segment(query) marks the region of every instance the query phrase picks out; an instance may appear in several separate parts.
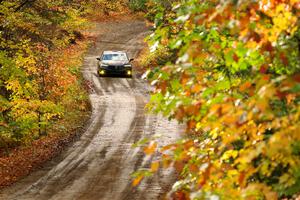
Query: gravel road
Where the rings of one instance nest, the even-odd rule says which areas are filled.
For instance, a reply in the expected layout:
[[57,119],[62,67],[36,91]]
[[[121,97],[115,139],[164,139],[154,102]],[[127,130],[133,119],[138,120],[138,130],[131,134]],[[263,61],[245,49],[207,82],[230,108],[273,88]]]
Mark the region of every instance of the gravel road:
[[130,200],[141,199],[145,200],[160,199],[169,188],[174,179],[173,172],[163,170],[153,177],[145,180],[136,188],[131,187],[131,174],[138,169],[147,167],[155,157],[145,157],[141,148],[132,148],[132,144],[143,138],[157,134],[162,136],[159,140],[161,145],[167,144],[177,139],[180,128],[176,122],[171,122],[158,116],[147,114],[144,108],[149,98],[149,86],[143,81],[137,78],[130,79],[122,78],[99,78],[96,74],[96,57],[100,55],[103,50],[126,50],[131,57],[136,57],[143,47],[143,39],[149,32],[144,22],[137,20],[126,20],[128,21],[98,23],[94,31],[98,34],[97,40],[85,57],[83,71],[84,77],[93,85],[90,94],[93,111],[85,132],[77,142],[57,158],[46,164],[44,168],[33,173],[16,184],[0,192],[0,199],[11,200],[11,199],[22,200],[30,199],[43,200],[96,200],[100,199],[113,200],[123,199]]

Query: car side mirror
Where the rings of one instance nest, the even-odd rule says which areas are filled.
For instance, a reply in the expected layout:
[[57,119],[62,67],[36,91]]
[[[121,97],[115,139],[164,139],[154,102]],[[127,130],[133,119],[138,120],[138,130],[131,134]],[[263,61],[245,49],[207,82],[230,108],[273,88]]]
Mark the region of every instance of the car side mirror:
[[130,62],[134,61],[134,58],[132,58],[128,61]]
[[95,58],[100,61],[102,59],[99,57]]

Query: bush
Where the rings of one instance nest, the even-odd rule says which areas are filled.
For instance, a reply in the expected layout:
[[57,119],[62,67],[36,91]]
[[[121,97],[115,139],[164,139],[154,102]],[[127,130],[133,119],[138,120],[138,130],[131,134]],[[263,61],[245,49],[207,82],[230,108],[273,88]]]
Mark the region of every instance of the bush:
[[[185,0],[171,10],[157,9],[155,24],[157,29],[152,36],[151,44],[158,47],[157,55],[160,49],[167,48],[177,52],[178,59],[154,70],[149,77],[156,88],[149,105],[154,111],[186,124],[188,136],[183,140],[157,150],[162,154],[161,166],[173,166],[181,173],[180,179],[173,187],[172,194],[175,199],[272,199],[291,197],[300,191],[299,123],[300,119],[300,48],[300,29],[299,16],[300,4],[296,1],[239,1],[207,0],[201,1]],[[153,140],[144,153],[155,152]],[[137,180],[142,180],[139,175]]]
[[150,53],[149,51],[145,56],[144,55],[140,63],[143,68],[152,68],[152,69],[159,66],[162,66],[168,62],[170,62],[174,57],[174,53],[173,53],[166,47],[160,47],[155,51]]
[[148,1],[149,0],[129,0],[129,6],[131,10],[136,11],[146,11],[146,7],[147,7],[146,5]]

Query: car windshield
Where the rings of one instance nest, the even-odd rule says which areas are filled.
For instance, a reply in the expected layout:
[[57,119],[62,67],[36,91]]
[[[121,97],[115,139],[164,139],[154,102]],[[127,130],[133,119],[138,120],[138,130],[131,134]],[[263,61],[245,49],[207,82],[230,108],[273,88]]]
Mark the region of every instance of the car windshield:
[[111,54],[104,54],[102,58],[102,60],[107,61],[126,61],[128,60],[126,54],[124,53],[113,53]]

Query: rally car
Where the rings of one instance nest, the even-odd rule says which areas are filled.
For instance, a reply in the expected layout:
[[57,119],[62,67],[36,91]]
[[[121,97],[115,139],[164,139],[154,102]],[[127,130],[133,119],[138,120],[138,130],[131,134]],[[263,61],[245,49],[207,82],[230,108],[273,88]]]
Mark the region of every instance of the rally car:
[[133,59],[129,59],[127,53],[123,51],[104,51],[101,56],[97,58],[98,62],[98,67],[97,71],[99,76],[101,77],[108,76],[114,76],[118,75],[119,76],[123,76],[131,78],[132,76],[132,66],[131,61],[132,63]]

